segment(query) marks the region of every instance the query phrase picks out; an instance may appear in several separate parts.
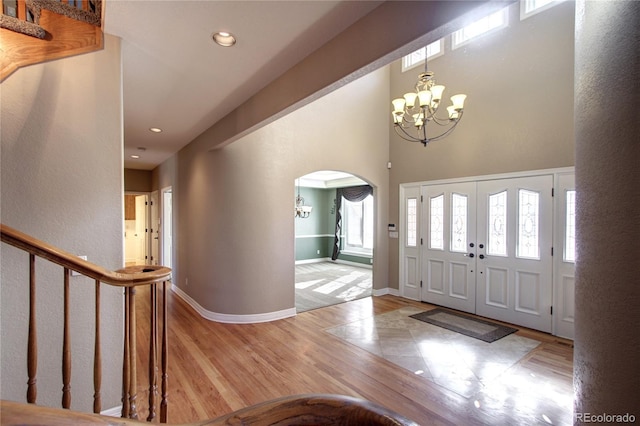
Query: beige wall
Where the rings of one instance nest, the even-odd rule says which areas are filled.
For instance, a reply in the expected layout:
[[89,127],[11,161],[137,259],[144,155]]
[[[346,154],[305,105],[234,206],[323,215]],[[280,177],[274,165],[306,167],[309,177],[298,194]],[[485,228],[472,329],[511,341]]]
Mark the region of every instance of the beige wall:
[[124,190],[132,192],[152,192],[152,172],[147,170],[124,169]]
[[[2,151],[1,166],[1,222],[72,253],[88,256],[89,260],[109,269],[116,269],[123,266],[122,89],[119,39],[106,35],[104,50],[97,52],[31,66],[18,70],[1,84]],[[27,376],[26,365],[28,298],[28,256],[2,243],[1,326],[1,398],[25,402]],[[62,379],[61,380],[63,269],[40,260],[37,264],[38,350],[39,359],[37,380],[39,404],[60,407]],[[72,408],[83,411],[92,411],[93,381],[93,362],[94,286],[92,281],[81,277],[71,277],[71,285],[72,403]],[[122,296],[120,289],[102,287],[103,409],[121,405]]]
[[[206,131],[154,172],[154,184],[173,186],[176,263],[174,267],[174,283],[205,308],[216,313],[253,314],[292,308],[294,304],[293,277],[294,249],[293,220],[290,216],[294,178],[309,172],[324,169],[342,170],[358,175],[376,187],[377,203],[376,246],[374,268],[374,289],[387,288],[389,279],[387,226],[388,220],[388,118],[389,84],[386,69],[364,78],[353,86],[374,85],[352,94],[347,87],[338,96],[331,92],[431,40],[462,25],[464,14],[496,6],[476,1],[433,1],[429,2],[387,2],[308,57]],[[291,122],[296,114],[308,114],[307,119]],[[302,112],[286,115],[302,105],[310,107]],[[277,119],[275,125],[250,132]],[[227,148],[209,152],[212,148],[226,146]],[[331,152],[333,148],[340,148],[340,154]]]
[[[368,181],[376,188],[378,229],[387,222],[388,188],[388,143],[385,105],[388,98],[388,68],[383,68],[218,150],[204,152],[185,149],[178,154],[177,185],[172,186],[177,200],[174,206],[179,212],[176,233],[180,240],[177,251],[179,266],[174,283],[206,309],[215,313],[245,315],[274,312],[294,308],[294,219],[293,214],[295,178],[317,170],[337,170],[349,172]],[[374,269],[374,288],[387,287],[387,241],[385,235],[377,233]],[[367,125],[359,125],[358,117],[366,117]]]
[[[405,183],[570,166],[574,165],[573,96],[574,22],[574,2],[566,2],[522,21],[519,17],[519,2],[510,8],[509,26],[452,51],[450,47],[450,37],[445,38],[446,54],[429,62],[429,69],[435,72],[436,82],[445,85],[446,106],[450,105],[449,96],[463,92],[468,95],[463,119],[454,132],[445,139],[430,143],[426,148],[419,144],[404,141],[390,128],[390,156],[393,166],[390,175],[390,223],[399,223],[399,185]],[[402,73],[400,61],[391,64],[391,96],[395,98],[412,89],[424,65]],[[398,289],[398,246],[396,241],[390,247],[390,286]]]
[[[400,74],[398,61],[391,65],[390,94],[380,110],[364,115],[361,106],[343,109],[351,124],[360,117],[371,127],[373,114],[380,114],[386,137],[390,139],[388,158],[394,166],[387,172],[389,191],[379,222],[376,230],[388,264],[381,267],[382,250],[376,251],[376,269],[375,288],[398,288],[398,240],[388,240],[386,229],[388,223],[398,223],[398,188],[401,183],[573,165],[573,2],[568,2],[520,23],[517,7],[511,7],[509,27],[432,61],[430,67],[451,92],[463,91],[469,95],[465,119],[453,135],[426,148],[401,141],[389,127],[390,99],[414,86],[419,68]],[[223,284],[216,293],[221,302],[206,302],[215,298],[208,291],[222,282],[243,282],[251,280],[236,278],[243,272],[219,270],[206,273],[196,265],[208,262],[208,255],[226,260],[221,263],[229,266],[235,256],[264,260],[266,249],[253,249],[232,236],[252,227],[238,220],[251,205],[260,205],[272,223],[278,223],[272,206],[282,206],[273,196],[245,195],[255,189],[239,181],[263,180],[261,189],[272,194],[271,185],[283,185],[285,180],[296,178],[286,173],[293,157],[291,151],[279,151],[293,137],[302,134],[288,127],[268,126],[243,137],[226,149],[211,152],[208,160],[202,153],[211,147],[225,145],[224,136],[231,126],[238,126],[237,115],[246,108],[255,113],[254,103],[262,98],[258,95],[191,143],[178,155],[176,167],[162,166],[175,171],[176,223],[177,249],[176,284],[206,308],[217,312],[252,313],[269,311],[263,307],[258,310],[246,298],[253,291],[240,284]],[[422,27],[427,34],[414,33],[415,40],[372,64],[402,53],[449,33],[458,24],[436,25],[427,19]],[[314,124],[334,114],[351,100],[351,95],[343,96],[328,109],[317,106],[315,101],[307,106],[314,108],[313,125],[303,124],[308,134],[327,130]],[[300,163],[308,167],[297,175],[314,170],[306,163],[327,153],[325,149],[314,151],[305,134],[299,143]],[[289,282],[292,272],[265,260],[265,274],[274,274]],[[270,246],[274,238],[270,233],[258,232],[264,239],[246,235],[248,239]],[[285,245],[280,248],[283,257],[288,259],[292,247]],[[316,52],[306,60],[313,64],[324,52]],[[300,69],[290,71],[293,87]],[[293,303],[291,294],[285,303],[274,304],[284,308]],[[343,132],[352,132],[360,127],[349,124]],[[235,143],[256,146],[244,151]],[[374,144],[370,143],[360,151],[366,155]],[[265,104],[265,110],[275,109],[272,102]],[[284,223],[277,233],[289,232]],[[285,91],[287,102],[291,102],[291,91]],[[286,79],[275,82],[276,87],[286,84]],[[337,167],[319,165],[315,170]],[[228,305],[246,306],[237,310]],[[393,34],[404,32],[399,26]],[[260,202],[249,205],[257,196]],[[162,172],[156,180],[162,179],[166,173]],[[222,311],[212,306],[225,306]]]

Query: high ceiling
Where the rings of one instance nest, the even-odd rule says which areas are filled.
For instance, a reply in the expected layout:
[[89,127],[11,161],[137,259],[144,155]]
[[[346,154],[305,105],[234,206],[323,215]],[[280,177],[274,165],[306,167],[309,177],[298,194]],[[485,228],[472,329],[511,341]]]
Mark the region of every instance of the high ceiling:
[[[164,161],[281,74],[379,5],[381,1],[325,1],[313,0],[291,1],[245,1],[113,0],[106,3],[105,32],[121,38],[123,72],[125,168],[150,170]],[[237,37],[236,45],[229,48],[220,47],[213,42],[211,36],[215,31],[229,31]],[[162,129],[161,133],[150,132],[152,126]],[[132,159],[130,155],[139,155],[140,159]]]

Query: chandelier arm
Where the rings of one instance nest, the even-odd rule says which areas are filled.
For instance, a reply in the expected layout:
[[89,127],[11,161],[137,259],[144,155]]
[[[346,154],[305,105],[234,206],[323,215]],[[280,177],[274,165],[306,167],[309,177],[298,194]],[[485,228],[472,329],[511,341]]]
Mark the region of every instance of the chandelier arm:
[[451,124],[452,120],[451,120],[448,118],[445,119],[437,117],[434,115],[431,120],[432,122],[441,126],[446,126]]
[[436,136],[429,138],[429,141],[436,141],[445,137],[449,135],[455,128],[459,122],[459,120],[454,122],[453,126],[452,126],[443,133],[437,136]]
[[416,142],[423,143],[425,146],[427,142],[428,144],[428,140],[424,140],[416,138],[412,136],[408,133],[406,131],[403,127],[398,125],[394,125],[394,128],[397,134],[403,139],[410,142]]
[[415,121],[411,121],[406,119],[403,116],[403,119],[401,123],[396,123],[399,125],[404,129],[414,128],[415,126]]

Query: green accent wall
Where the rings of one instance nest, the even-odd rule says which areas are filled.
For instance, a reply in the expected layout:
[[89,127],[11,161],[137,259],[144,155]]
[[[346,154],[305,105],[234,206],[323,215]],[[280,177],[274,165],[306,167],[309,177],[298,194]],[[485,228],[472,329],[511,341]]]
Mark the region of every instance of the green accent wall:
[[305,205],[311,205],[313,209],[309,217],[304,219],[300,218],[295,218],[295,260],[307,260],[331,257],[333,242],[333,236],[335,224],[335,189],[310,188],[300,187],[300,195],[305,199]]
[[[314,208],[307,219],[295,218],[295,233],[296,237],[295,246],[295,261],[326,258],[330,258],[333,252],[335,225],[336,216],[335,207],[336,189],[309,188],[300,187],[300,195],[305,199],[305,205],[309,205]],[[371,258],[341,253],[337,259],[371,266]]]

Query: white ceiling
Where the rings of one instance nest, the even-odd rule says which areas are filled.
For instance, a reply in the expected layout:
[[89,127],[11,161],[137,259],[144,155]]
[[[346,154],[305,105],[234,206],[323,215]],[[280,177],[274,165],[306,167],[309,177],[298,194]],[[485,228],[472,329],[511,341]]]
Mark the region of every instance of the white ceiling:
[[368,183],[351,174],[337,171],[327,171],[318,171],[302,176],[297,180],[297,184],[302,187],[325,188],[336,188],[360,185],[364,185]]
[[[381,1],[324,1],[314,0],[292,1],[251,1],[114,0],[106,2],[104,32],[121,38],[123,72],[125,168],[150,170],[164,161],[285,71],[379,5]],[[229,31],[237,37],[235,47],[223,48],[212,42],[211,35],[217,31]],[[163,133],[151,133],[149,127],[160,127]],[[130,158],[131,154],[140,154],[138,161]]]

